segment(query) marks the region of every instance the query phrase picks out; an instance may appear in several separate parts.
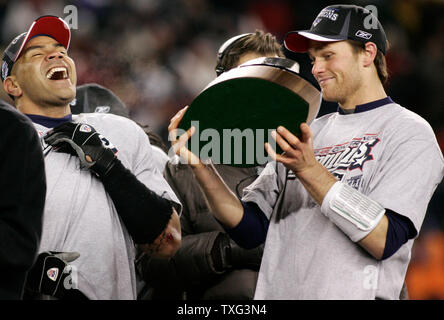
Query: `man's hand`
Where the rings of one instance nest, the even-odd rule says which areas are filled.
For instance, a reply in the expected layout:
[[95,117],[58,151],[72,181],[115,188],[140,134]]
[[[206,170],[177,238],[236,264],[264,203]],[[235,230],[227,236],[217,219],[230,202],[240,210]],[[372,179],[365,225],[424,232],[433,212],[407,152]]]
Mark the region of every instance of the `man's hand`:
[[[61,299],[76,296],[84,296],[75,288],[77,287],[76,278],[72,276],[72,267],[69,263],[77,259],[81,255],[76,252],[59,252],[47,251],[39,254],[33,266],[28,274],[26,286],[27,291],[51,296]],[[77,291],[75,293],[70,291]]]
[[66,122],[59,126],[54,128],[48,132],[44,138],[45,142],[57,149],[57,151],[68,153],[79,157],[82,167],[90,169],[100,177],[103,177],[111,169],[114,164],[116,150],[107,139],[102,136],[91,126],[87,124]]
[[180,155],[181,160],[190,165],[198,167],[203,165],[199,157],[194,154],[185,146],[187,142],[195,132],[195,127],[192,127],[189,129],[178,138],[177,139],[178,126],[184,115],[188,107],[188,105],[182,109],[170,120],[170,124],[168,128],[170,140],[174,151],[179,157]]
[[329,171],[316,160],[313,147],[313,135],[311,130],[306,123],[302,123],[300,127],[301,131],[301,137],[299,138],[294,135],[284,127],[278,127],[277,132],[272,132],[273,137],[284,152],[283,154],[276,154],[275,150],[267,143],[265,145],[266,150],[272,159],[283,164],[288,169],[292,171],[298,178],[312,197],[318,204],[322,204],[323,199],[331,187],[337,180]]
[[300,127],[301,129],[301,137],[298,138],[285,128],[281,126],[277,128],[277,131],[272,131],[272,136],[284,152],[284,153],[280,155],[275,152],[271,146],[267,143],[265,145],[266,150],[273,159],[284,164],[284,166],[293,171],[297,175],[307,170],[314,168],[318,163],[314,156],[313,145],[313,135],[310,128],[306,123],[302,123]]

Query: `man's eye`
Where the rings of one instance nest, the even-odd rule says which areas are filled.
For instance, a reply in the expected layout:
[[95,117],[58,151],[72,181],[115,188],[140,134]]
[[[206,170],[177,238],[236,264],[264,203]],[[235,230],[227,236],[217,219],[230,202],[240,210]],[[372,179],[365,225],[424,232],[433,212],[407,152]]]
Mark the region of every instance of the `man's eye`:
[[43,54],[41,53],[34,53],[32,56],[33,57],[40,56]]

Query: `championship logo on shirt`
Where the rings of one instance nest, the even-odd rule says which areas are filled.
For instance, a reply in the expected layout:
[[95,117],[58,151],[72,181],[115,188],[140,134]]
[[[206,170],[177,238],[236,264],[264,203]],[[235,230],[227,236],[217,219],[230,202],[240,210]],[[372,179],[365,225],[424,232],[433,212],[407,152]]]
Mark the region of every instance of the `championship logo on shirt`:
[[[362,170],[366,162],[373,160],[372,149],[380,140],[376,134],[367,134],[360,138],[354,138],[350,141],[339,145],[317,149],[314,150],[316,159],[333,174],[341,180],[345,173],[344,171],[351,171],[357,169]],[[359,179],[355,178],[347,182],[355,187],[359,185]]]
[[57,280],[58,272],[59,274],[59,269],[57,268],[52,268],[47,271],[47,275],[52,281],[56,281]]

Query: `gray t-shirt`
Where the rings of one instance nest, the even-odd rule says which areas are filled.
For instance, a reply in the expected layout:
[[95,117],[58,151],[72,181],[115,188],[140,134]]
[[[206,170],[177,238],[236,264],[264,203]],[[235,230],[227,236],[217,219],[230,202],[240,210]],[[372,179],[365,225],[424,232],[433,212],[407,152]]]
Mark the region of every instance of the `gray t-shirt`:
[[[76,251],[81,254],[79,258],[71,263],[78,278],[78,287],[89,299],[136,299],[136,285],[134,261],[135,251],[134,245],[116,210],[112,201],[98,178],[88,170],[80,170],[80,160],[75,156],[53,151],[51,147],[47,147],[42,140],[45,157],[45,166],[47,181],[47,191],[42,236],[39,251]],[[179,201],[160,172],[153,164],[153,152],[147,136],[139,126],[129,119],[111,114],[92,113],[73,116],[73,122],[88,123],[112,143],[118,150],[117,156],[123,164],[127,168],[142,182],[149,188],[161,196],[179,204]],[[34,124],[41,138],[49,129],[38,124]]]
[[[388,259],[378,261],[345,234],[322,213],[319,205],[315,202],[292,172],[287,173],[284,165],[271,162],[255,182],[244,190],[243,201],[254,201],[270,219],[264,254],[254,299],[398,299],[404,280],[414,240],[410,240]],[[326,115],[314,121],[311,126],[314,136],[314,146],[316,159],[339,179],[385,207],[409,218],[419,233],[430,198],[444,174],[444,161],[433,132],[428,123],[416,114],[396,104],[392,103],[368,111],[345,115],[335,113]],[[287,176],[285,191],[281,193]]]
[[164,170],[166,165],[170,158],[168,156],[162,149],[156,146],[152,145],[153,155],[154,166],[155,166],[162,174]]

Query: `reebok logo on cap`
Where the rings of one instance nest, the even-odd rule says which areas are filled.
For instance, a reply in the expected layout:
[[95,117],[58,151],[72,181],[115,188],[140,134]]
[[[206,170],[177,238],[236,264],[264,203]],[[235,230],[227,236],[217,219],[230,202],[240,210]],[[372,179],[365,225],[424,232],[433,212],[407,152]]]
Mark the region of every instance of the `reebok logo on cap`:
[[368,39],[367,40],[371,38],[372,36],[373,35],[369,33],[361,30],[358,30],[355,35],[358,37],[360,37],[364,39]]

